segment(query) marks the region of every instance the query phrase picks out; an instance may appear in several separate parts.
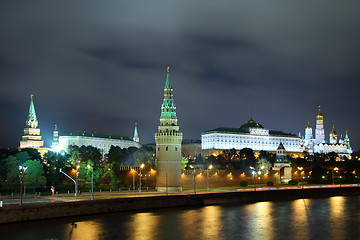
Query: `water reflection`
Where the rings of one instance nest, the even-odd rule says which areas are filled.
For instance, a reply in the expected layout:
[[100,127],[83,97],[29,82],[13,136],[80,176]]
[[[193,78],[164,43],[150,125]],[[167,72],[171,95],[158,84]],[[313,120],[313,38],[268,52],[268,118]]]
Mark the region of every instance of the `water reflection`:
[[341,196],[336,196],[338,197],[331,197],[329,200],[329,207],[330,215],[329,219],[330,225],[329,223],[330,235],[335,237],[333,238],[335,239],[345,239],[346,237],[346,232],[344,224],[345,220],[345,216],[346,217],[344,213],[345,209],[345,197]]
[[78,222],[66,225],[68,227],[67,228],[65,232],[69,233],[69,235],[65,237],[72,240],[80,240],[84,239],[91,240],[95,240],[102,239],[101,237],[103,234],[102,230],[103,231],[104,229],[101,223],[102,222],[94,221],[85,221],[81,222]]
[[260,203],[251,204],[246,206],[247,215],[248,223],[247,225],[248,229],[248,233],[251,237],[249,239],[274,239],[273,215],[273,202],[258,202]]
[[159,228],[159,217],[154,215],[153,213],[148,212],[146,213],[138,213],[134,214],[130,222],[128,223],[129,225],[127,229],[127,233],[130,239],[144,240],[147,239],[155,239],[158,233],[157,229]]
[[201,220],[202,218],[202,223],[200,228],[202,232],[202,238],[205,239],[216,239],[221,235],[223,222],[222,224],[222,208],[219,206],[207,206],[202,209]]
[[106,239],[213,239],[219,240],[224,239],[325,239],[358,239],[360,232],[359,228],[360,222],[360,197],[334,197],[319,199],[311,199],[277,202],[263,202],[234,206],[212,206],[190,209],[166,209],[143,213],[119,213],[64,219],[41,221],[17,224],[0,225],[0,233],[1,239],[87,239],[85,240]]
[[[310,212],[309,207],[311,200],[309,199],[297,199],[299,200],[294,200],[291,205],[292,209],[290,225],[290,229],[292,233],[292,235],[296,236],[297,239],[309,239],[309,230]],[[302,233],[300,234],[295,234],[297,233]]]

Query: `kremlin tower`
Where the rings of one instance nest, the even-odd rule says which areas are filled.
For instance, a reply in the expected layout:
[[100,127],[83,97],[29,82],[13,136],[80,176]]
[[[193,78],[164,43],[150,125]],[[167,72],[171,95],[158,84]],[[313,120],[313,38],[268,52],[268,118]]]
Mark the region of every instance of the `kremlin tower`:
[[134,132],[133,141],[139,143],[140,142],[139,139],[137,128],[137,122],[135,122],[135,127]]
[[42,155],[46,153],[48,148],[44,148],[44,143],[41,139],[40,130],[38,127],[38,122],[33,101],[33,94],[31,94],[31,99],[28,117],[26,121],[26,126],[24,129],[24,136],[22,136],[22,140],[20,142],[20,148],[33,148],[38,150]]
[[157,191],[164,192],[174,192],[181,191],[181,153],[182,133],[179,132],[179,127],[177,124],[176,108],[174,104],[173,95],[173,89],[170,81],[169,70],[168,66],[166,81],[164,91],[164,100],[161,108],[160,125],[157,133],[155,133],[156,148],[157,166],[157,174],[156,185]]

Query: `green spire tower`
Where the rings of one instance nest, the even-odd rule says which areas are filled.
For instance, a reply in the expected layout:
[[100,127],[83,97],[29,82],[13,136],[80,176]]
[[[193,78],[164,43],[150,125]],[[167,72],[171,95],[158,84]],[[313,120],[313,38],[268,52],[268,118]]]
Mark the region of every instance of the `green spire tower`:
[[137,122],[135,122],[135,126],[134,133],[133,141],[139,143],[139,138],[137,128]]
[[28,117],[26,121],[26,127],[29,128],[37,128],[38,124],[38,120],[37,119],[34,105],[33,100],[33,94],[31,94],[31,99],[30,104]]
[[157,191],[164,192],[174,192],[181,191],[181,150],[182,134],[179,130],[179,126],[177,124],[176,108],[174,102],[172,85],[170,79],[169,67],[168,66],[166,81],[164,91],[164,99],[161,107],[160,124],[158,131],[155,135],[157,164],[157,174],[156,185]]
[[26,126],[24,129],[24,136],[23,134],[22,139],[20,142],[20,148],[33,148],[38,150],[42,155],[47,152],[47,148],[44,148],[44,143],[41,139],[40,130],[38,127],[38,121],[36,115],[33,99],[33,94],[30,95],[31,98],[28,117],[27,118],[26,122]]

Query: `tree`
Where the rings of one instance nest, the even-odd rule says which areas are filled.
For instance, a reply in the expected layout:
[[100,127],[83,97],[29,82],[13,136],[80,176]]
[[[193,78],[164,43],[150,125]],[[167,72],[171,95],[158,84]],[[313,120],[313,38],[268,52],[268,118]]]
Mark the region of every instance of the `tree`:
[[45,186],[46,182],[46,179],[44,175],[43,165],[37,160],[29,160],[24,163],[24,166],[27,167],[26,172],[26,173],[24,176],[24,184],[28,186],[30,186],[35,189],[37,187],[41,186]]
[[112,188],[119,188],[121,185],[121,179],[120,170],[119,172],[120,165],[119,163],[114,161],[115,162],[110,163],[106,166],[107,171],[105,171],[103,176],[105,177],[109,177],[110,178],[110,182],[109,183]]
[[189,159],[183,155],[181,157],[181,170],[185,170],[186,167],[189,161]]
[[256,169],[262,170],[263,171],[267,171],[271,169],[272,165],[269,161],[263,158],[264,159],[259,159],[256,164]]
[[155,166],[155,162],[154,160],[155,154],[153,148],[145,147],[146,146],[142,147],[135,152],[134,152],[133,156],[134,162],[134,166],[140,166],[143,162],[146,166],[150,167],[154,167]]
[[58,184],[61,184],[61,180],[63,179],[63,175],[59,174],[59,168],[63,169],[68,166],[71,166],[70,160],[69,158],[70,156],[64,152],[60,153],[48,151],[44,156],[44,160],[47,162],[47,166],[45,168],[45,174],[47,181],[48,185],[52,185],[54,186]]
[[94,183],[98,184],[100,179],[101,171],[101,169],[97,167],[96,166],[93,161],[89,160],[85,162],[81,162],[80,167],[78,170],[79,172],[79,177],[80,179],[84,179],[86,182],[91,183],[92,179],[92,170],[93,172],[93,177]]

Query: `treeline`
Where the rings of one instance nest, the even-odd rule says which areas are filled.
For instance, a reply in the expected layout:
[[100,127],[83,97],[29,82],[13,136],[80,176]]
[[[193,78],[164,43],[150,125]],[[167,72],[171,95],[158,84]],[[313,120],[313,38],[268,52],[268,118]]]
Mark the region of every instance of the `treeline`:
[[57,189],[65,189],[68,184],[68,189],[72,189],[72,183],[58,170],[62,169],[66,172],[77,170],[80,187],[85,185],[88,186],[91,181],[92,172],[93,170],[94,182],[96,186],[102,185],[114,188],[120,188],[122,185],[121,176],[119,171],[120,167],[137,167],[144,163],[146,168],[151,168],[155,167],[155,153],[153,148],[144,146],[140,148],[131,147],[122,149],[119,147],[111,146],[110,150],[108,154],[103,155],[99,149],[91,146],[71,146],[68,153],[62,152],[48,152],[42,157],[37,150],[31,148],[19,149],[0,149],[0,193],[5,194],[18,193],[20,188],[19,171],[19,166],[27,167],[23,180],[24,185],[28,192],[48,192],[52,185]]

